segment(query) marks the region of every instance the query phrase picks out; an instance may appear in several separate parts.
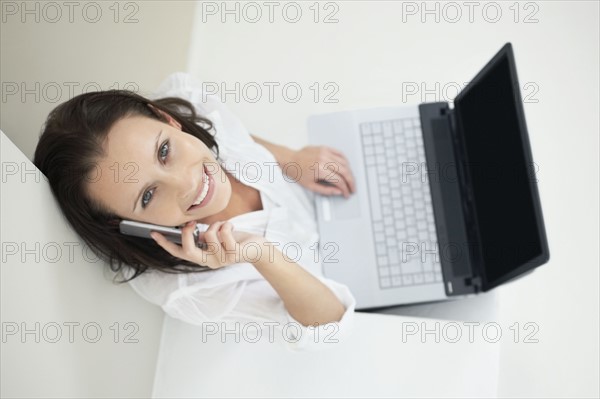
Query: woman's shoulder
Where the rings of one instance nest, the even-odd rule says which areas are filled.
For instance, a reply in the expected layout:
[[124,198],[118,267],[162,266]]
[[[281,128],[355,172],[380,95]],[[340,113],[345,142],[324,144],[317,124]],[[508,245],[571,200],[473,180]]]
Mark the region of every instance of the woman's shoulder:
[[199,107],[201,111],[208,111],[207,106],[215,100],[211,99],[208,99],[202,88],[202,83],[200,82],[189,73],[181,72],[175,72],[166,76],[159,85],[148,97],[152,99],[158,99],[168,97],[175,97],[182,98],[192,103],[195,107]]
[[236,143],[253,142],[253,141],[243,123],[238,117],[226,104],[222,102],[218,95],[204,89],[204,83],[190,74],[183,72],[174,72],[167,76],[152,95],[151,98],[156,99],[167,97],[177,97],[182,98],[190,102],[196,109],[198,114],[207,117],[227,131],[226,136],[232,138]]

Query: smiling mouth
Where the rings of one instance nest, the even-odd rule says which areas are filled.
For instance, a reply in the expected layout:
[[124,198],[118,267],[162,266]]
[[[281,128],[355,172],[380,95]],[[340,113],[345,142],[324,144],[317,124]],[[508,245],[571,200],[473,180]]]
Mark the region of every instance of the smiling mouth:
[[205,166],[203,169],[203,184],[202,189],[192,204],[188,209],[189,210],[204,205],[203,202],[206,198],[208,194],[210,187],[210,179],[206,171]]

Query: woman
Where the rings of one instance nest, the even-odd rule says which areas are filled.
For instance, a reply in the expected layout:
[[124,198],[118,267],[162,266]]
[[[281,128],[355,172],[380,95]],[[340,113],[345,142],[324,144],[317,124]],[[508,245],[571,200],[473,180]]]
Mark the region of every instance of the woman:
[[[322,277],[311,190],[325,195],[338,194],[350,195],[354,190],[354,182],[345,157],[333,148],[308,146],[297,152],[250,136],[241,123],[218,99],[205,95],[187,74],[177,73],[168,77],[151,100],[129,92],[113,91],[82,94],[60,105],[49,115],[35,153],[34,163],[46,176],[64,214],[77,233],[144,298],[160,306],[171,316],[193,324],[200,324],[210,320],[275,322],[280,330],[289,321],[297,324],[289,343],[298,348],[323,339],[318,331],[335,323],[335,329],[345,331],[356,302],[347,287]],[[161,234],[153,233],[154,241],[120,234],[118,224],[123,219],[169,226],[182,226],[182,246],[169,242]],[[196,223],[211,225],[199,238],[209,246],[201,250],[194,241],[192,231]]]

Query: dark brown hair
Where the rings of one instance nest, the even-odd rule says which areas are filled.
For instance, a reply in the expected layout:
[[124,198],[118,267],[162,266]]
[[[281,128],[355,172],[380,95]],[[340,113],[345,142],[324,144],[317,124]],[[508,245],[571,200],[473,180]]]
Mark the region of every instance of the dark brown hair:
[[122,118],[139,115],[167,122],[161,114],[152,109],[149,105],[170,115],[181,124],[181,130],[199,139],[218,156],[218,146],[213,135],[208,131],[214,128],[210,120],[197,115],[193,105],[184,99],[173,97],[151,100],[128,90],[110,90],[81,94],[56,107],[49,115],[44,125],[34,154],[34,163],[47,178],[54,196],[68,222],[75,231],[96,254],[107,263],[113,272],[123,272],[123,265],[131,267],[134,273],[129,279],[118,281],[123,284],[151,269],[169,273],[185,273],[212,270],[206,266],[198,265],[171,255],[151,239],[123,235],[119,231],[120,218],[87,195],[86,186],[98,160],[105,156],[102,144],[112,126]]

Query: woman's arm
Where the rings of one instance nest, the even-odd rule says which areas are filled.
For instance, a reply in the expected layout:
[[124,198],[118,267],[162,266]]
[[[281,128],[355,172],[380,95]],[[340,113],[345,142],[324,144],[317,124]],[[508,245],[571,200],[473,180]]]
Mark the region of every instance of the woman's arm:
[[195,221],[190,221],[182,229],[182,246],[169,241],[161,234],[156,232],[151,233],[152,238],[162,247],[173,256],[215,269],[242,262],[251,263],[271,285],[283,301],[286,309],[293,318],[305,326],[340,321],[346,310],[344,306],[328,287],[296,263],[284,257],[283,253],[264,237],[239,231],[234,232],[232,223],[225,221],[214,222],[201,236],[208,246],[206,251],[197,247],[192,232],[196,224]]
[[[310,145],[298,150],[293,150],[287,147],[269,142],[255,136],[251,135],[254,141],[262,145],[271,152],[285,175],[307,188],[322,195],[343,195],[346,199],[356,190],[354,178],[346,157],[339,151],[331,147]],[[285,164],[294,163],[296,167],[286,168]]]
[[253,135],[250,135],[254,141],[262,145],[272,153],[281,168],[283,169],[285,164],[286,164],[292,160],[292,156],[295,151],[287,147],[269,142]]
[[305,326],[340,321],[345,311],[344,306],[328,287],[311,274],[296,263],[284,257],[281,251],[271,245],[265,245],[261,246],[260,256],[256,256],[257,260],[252,263],[260,274],[264,277],[275,290],[283,301],[288,313],[296,320]]

